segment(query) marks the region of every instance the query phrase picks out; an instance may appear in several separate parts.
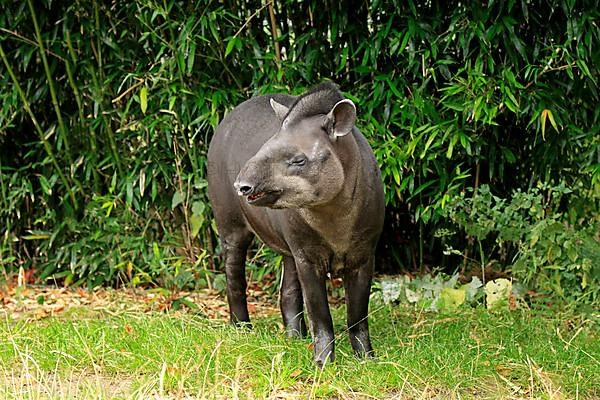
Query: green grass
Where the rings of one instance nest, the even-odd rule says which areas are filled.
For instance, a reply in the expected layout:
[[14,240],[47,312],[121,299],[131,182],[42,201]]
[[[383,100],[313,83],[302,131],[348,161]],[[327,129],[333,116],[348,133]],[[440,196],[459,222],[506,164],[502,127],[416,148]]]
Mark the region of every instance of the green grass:
[[13,321],[7,318],[0,323],[0,398],[242,398],[498,398],[573,398],[590,399],[600,397],[600,342],[595,318],[547,312],[517,311],[497,315],[481,309],[469,310],[449,316],[432,315],[403,306],[391,307],[372,305],[371,326],[373,342],[378,355],[375,360],[359,361],[353,357],[343,325],[344,319],[343,307],[334,312],[337,336],[336,362],[321,371],[313,366],[308,340],[288,340],[282,333],[278,317],[257,319],[254,331],[237,330],[224,323],[190,315],[127,313],[121,315],[92,314],[84,309],[63,316],[37,320]]

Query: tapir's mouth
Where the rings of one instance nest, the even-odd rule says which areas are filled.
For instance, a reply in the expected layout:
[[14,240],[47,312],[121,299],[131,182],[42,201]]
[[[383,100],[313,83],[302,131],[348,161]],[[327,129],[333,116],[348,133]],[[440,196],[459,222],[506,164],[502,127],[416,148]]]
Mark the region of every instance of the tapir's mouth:
[[246,197],[248,203],[252,205],[259,206],[267,206],[272,205],[279,197],[282,191],[263,191],[251,194]]
[[257,192],[259,193],[252,194],[247,196],[247,198],[248,202],[252,202],[264,197],[265,196],[267,195],[267,192]]

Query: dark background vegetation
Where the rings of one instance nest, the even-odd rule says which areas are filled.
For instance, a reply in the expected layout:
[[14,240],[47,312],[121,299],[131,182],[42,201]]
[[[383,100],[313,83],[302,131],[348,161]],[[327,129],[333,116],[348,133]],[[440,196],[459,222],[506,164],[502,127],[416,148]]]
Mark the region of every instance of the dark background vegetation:
[[[206,148],[216,125],[233,106],[254,95],[274,92],[299,93],[322,80],[333,80],[359,107],[359,127],[370,141],[384,174],[387,206],[386,225],[378,251],[380,272],[417,274],[434,270],[484,276],[512,275],[531,289],[572,301],[595,303],[599,298],[600,114],[598,88],[600,56],[599,1],[339,1],[308,2],[295,0],[259,1],[98,1],[0,0],[0,262],[5,278],[15,273],[70,285],[158,285],[176,288],[223,285],[218,243],[206,194]],[[278,256],[257,244],[249,264],[255,279],[277,274]]]

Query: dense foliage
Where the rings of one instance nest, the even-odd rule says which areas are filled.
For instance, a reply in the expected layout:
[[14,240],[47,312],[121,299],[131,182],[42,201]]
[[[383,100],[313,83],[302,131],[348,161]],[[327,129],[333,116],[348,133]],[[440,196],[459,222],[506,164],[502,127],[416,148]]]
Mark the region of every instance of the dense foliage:
[[[226,1],[81,1],[73,2],[0,0],[0,193],[0,263],[5,271],[33,268],[40,277],[90,285],[155,282],[180,286],[213,283],[217,246],[205,189],[206,148],[215,126],[228,110],[251,95],[270,92],[299,92],[323,80],[332,79],[359,105],[359,127],[371,142],[383,172],[388,207],[387,224],[380,248],[380,263],[388,270],[414,270],[442,266],[448,271],[492,264],[510,270],[516,260],[515,272],[537,289],[598,299],[585,289],[598,282],[598,264],[590,265],[585,275],[579,270],[549,285],[536,285],[538,275],[570,268],[556,259],[583,263],[589,255],[577,253],[579,240],[597,247],[600,183],[600,114],[598,89],[600,54],[599,3],[593,0],[503,1],[475,2],[418,1],[310,2],[286,0],[262,2]],[[514,191],[531,192],[530,201],[565,186],[560,202],[548,202],[540,214],[522,224],[509,245],[497,246],[497,233],[480,237],[466,226],[477,222],[477,213],[468,221],[444,210],[447,204],[465,204],[465,193],[474,198],[482,185],[509,205]],[[547,225],[562,226],[568,238],[533,243],[530,228],[549,217]],[[574,243],[562,258],[549,256],[546,246],[562,247],[567,239]]]

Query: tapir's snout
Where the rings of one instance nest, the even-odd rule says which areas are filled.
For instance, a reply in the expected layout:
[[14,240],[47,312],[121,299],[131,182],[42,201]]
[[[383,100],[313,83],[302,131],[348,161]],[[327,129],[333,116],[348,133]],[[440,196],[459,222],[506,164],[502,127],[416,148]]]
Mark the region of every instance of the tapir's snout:
[[274,204],[280,196],[282,192],[281,190],[268,189],[264,187],[264,184],[260,183],[259,184],[251,183],[250,180],[240,174],[233,185],[238,195],[245,197],[248,204],[259,206],[265,206],[269,207],[274,205]]

